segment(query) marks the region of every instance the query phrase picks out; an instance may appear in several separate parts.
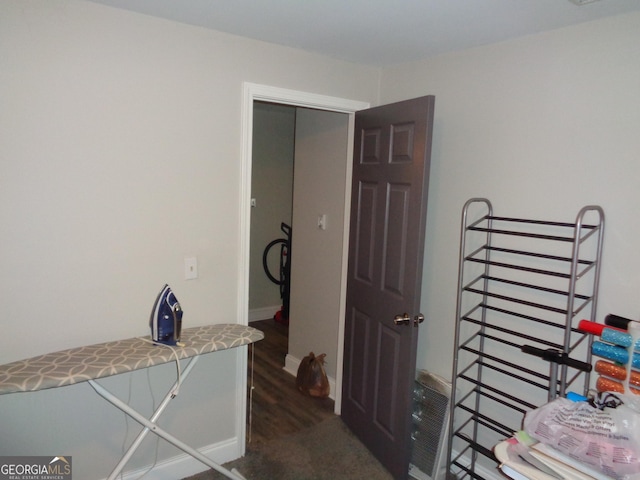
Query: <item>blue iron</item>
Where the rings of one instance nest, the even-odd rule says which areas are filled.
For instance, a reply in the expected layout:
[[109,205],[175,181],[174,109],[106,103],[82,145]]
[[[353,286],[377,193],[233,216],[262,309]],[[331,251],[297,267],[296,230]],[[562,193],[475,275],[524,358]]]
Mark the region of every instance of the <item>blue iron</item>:
[[151,313],[150,320],[151,335],[154,342],[169,345],[176,345],[180,346],[180,338],[183,312],[179,303],[175,295],[169,286],[165,284],[156,299]]

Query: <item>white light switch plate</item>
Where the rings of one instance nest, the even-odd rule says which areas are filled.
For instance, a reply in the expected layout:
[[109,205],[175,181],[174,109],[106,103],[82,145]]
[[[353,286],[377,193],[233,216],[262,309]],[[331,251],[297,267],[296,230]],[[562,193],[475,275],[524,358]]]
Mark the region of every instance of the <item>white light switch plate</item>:
[[195,257],[185,257],[184,261],[185,275],[185,280],[195,279],[198,277],[197,258]]

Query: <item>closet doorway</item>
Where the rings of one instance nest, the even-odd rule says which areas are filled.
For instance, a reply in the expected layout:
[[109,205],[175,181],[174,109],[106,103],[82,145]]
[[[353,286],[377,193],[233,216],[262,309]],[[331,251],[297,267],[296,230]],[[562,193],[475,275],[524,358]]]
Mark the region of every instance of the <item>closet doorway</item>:
[[[287,236],[281,229],[282,223],[291,227],[291,246],[286,255],[291,263],[289,314],[289,342],[284,369],[294,375],[302,358],[310,352],[327,354],[325,367],[334,393],[337,361],[344,227],[347,152],[350,148],[348,141],[348,118],[346,114],[278,104],[254,102],[254,111],[252,156],[250,285],[249,290],[249,321],[282,317],[280,310],[282,303],[280,288],[268,278],[263,268],[263,255],[265,247],[273,240]],[[279,268],[279,249],[273,249],[269,258],[270,272],[277,275]]]
[[[243,239],[252,245],[246,245],[247,257],[252,263],[245,283],[249,321],[263,319],[265,315],[273,316],[279,308],[279,303],[262,305],[252,299],[255,276],[269,282],[262,268],[262,253],[266,244],[278,235],[283,218],[275,218],[269,221],[271,230],[258,242],[254,242],[254,220],[261,215],[260,208],[270,208],[269,200],[263,202],[257,193],[265,190],[254,185],[254,180],[269,177],[257,165],[259,153],[253,151],[257,146],[253,140],[269,138],[269,133],[259,132],[260,122],[270,130],[276,125],[263,116],[276,115],[281,123],[290,125],[293,116],[293,159],[292,173],[278,173],[270,179],[270,189],[279,190],[278,195],[291,198],[292,245],[291,250],[291,288],[288,351],[284,368],[294,376],[301,359],[310,352],[327,354],[326,370],[331,382],[331,394],[335,399],[336,414],[340,412],[340,388],[342,364],[343,319],[347,237],[346,216],[350,187],[354,111],[369,107],[366,103],[248,84],[245,87],[245,153],[243,161],[245,168],[247,218],[244,225],[250,224],[250,234]],[[291,140],[281,143],[282,151],[291,150]],[[278,286],[270,284],[276,293],[276,301],[280,302]],[[319,219],[324,220],[324,227],[318,224]]]

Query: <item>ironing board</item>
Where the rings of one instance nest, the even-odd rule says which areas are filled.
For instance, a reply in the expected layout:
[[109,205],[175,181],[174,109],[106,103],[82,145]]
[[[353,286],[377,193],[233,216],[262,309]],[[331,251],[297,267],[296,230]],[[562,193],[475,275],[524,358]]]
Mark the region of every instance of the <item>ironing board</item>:
[[[152,432],[208,466],[235,480],[244,479],[237,471],[229,471],[159,427],[155,422],[175,395],[180,383],[186,379],[200,356],[204,354],[250,344],[260,340],[264,337],[262,332],[249,326],[237,324],[217,324],[206,326],[182,329],[181,346],[171,347],[153,344],[148,338],[139,337],[64,350],[10,363],[0,366],[0,395],[21,392],[28,392],[71,385],[86,381],[103,398],[139,423],[144,427],[107,479],[115,479],[148,433]],[[145,417],[105,389],[96,379],[167,363],[187,358],[188,363],[181,371],[178,379],[150,418]]]

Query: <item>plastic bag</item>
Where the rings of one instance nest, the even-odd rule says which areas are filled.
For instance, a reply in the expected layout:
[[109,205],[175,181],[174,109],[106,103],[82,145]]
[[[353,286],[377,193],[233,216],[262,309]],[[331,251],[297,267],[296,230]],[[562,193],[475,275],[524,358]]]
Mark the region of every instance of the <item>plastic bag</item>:
[[601,403],[576,402],[563,398],[559,398],[541,407],[526,414],[524,420],[524,430],[537,441],[549,446],[573,459],[592,467],[610,477],[623,480],[633,480],[640,479],[640,405],[638,398],[607,392],[601,392]]
[[302,359],[298,368],[296,379],[296,383],[298,390],[305,394],[315,397],[327,397],[330,392],[329,384],[326,373],[324,369],[324,360],[326,356],[324,353],[316,357],[312,351],[310,354]]

